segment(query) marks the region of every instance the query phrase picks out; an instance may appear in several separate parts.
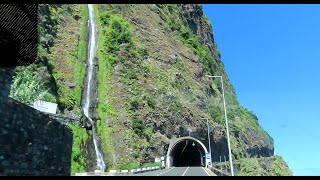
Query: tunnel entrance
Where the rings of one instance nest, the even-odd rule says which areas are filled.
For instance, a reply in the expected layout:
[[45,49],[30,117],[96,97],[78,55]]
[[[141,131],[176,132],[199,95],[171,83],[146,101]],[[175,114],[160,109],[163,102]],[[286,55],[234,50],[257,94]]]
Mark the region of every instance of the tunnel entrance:
[[178,138],[178,139],[171,143],[170,143],[167,155],[167,167],[175,166],[176,167],[197,166],[205,166],[207,165],[206,158],[206,153],[208,153],[207,149],[206,148],[203,144],[203,143],[196,139],[192,137],[181,137],[183,138]]
[[184,140],[186,141],[181,141],[173,148],[172,153],[173,162],[172,166],[180,167],[183,166],[204,166],[203,161],[204,163],[204,157],[203,157],[205,153],[202,147],[196,142],[192,140]]

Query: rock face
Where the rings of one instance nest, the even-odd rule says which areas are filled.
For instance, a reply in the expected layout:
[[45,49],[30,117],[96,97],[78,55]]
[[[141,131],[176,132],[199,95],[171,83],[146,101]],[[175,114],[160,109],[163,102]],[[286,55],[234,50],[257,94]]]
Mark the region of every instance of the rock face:
[[[112,22],[118,21],[114,26],[119,26],[123,25],[121,33],[125,28],[124,21],[128,22],[132,34],[125,34],[132,36],[135,42],[127,43],[118,42],[119,46],[117,51],[109,51],[120,60],[116,62],[109,72],[111,81],[101,82],[108,85],[108,91],[105,99],[99,99],[99,104],[114,110],[99,118],[107,122],[108,132],[113,131],[112,135],[105,144],[115,143],[115,150],[109,152],[110,164],[127,164],[135,160],[142,162],[147,162],[158,156],[164,156],[168,143],[172,138],[190,135],[200,140],[204,145],[208,147],[207,124],[202,118],[209,118],[210,136],[213,161],[218,162],[220,157],[226,156],[228,160],[228,148],[222,99],[222,89],[219,79],[211,79],[206,76],[207,74],[223,76],[225,94],[227,106],[232,153],[235,159],[255,157],[266,157],[273,156],[274,152],[273,140],[260,126],[257,118],[253,113],[241,106],[237,99],[236,94],[225,71],[218,48],[214,40],[212,27],[210,21],[204,16],[201,5],[190,5],[158,4],[156,5],[98,5],[100,19],[104,22],[101,26],[103,32],[109,32],[112,25],[108,24],[113,16],[117,16]],[[139,56],[131,46],[138,47],[144,46],[146,54]],[[101,46],[99,52],[106,52],[107,47]],[[118,131],[126,131],[128,136],[120,135]],[[99,62],[109,60],[99,58]],[[139,119],[144,123],[138,125]],[[155,137],[161,137],[155,142]],[[119,21],[120,17],[125,20]],[[115,28],[113,32],[118,32]],[[118,142],[122,142],[120,146]]]
[[[194,33],[200,36],[203,43],[208,46],[217,64],[223,68],[223,63],[222,63],[220,54],[214,40],[212,26],[205,20],[205,16],[202,10],[201,6],[195,5],[181,5],[181,18],[185,25],[189,27]],[[262,137],[258,130],[252,127],[247,127],[245,133],[240,133],[240,136],[236,137],[240,143],[244,150],[244,157],[268,157],[273,156],[274,153],[273,140],[268,137]],[[218,161],[219,156],[223,155],[227,156],[228,152],[226,133],[225,127],[221,126],[216,126],[213,130],[213,144],[211,148],[214,149],[213,154],[213,160]],[[228,89],[229,93],[235,94],[234,89]],[[237,136],[236,134],[237,130],[231,132],[233,136]],[[230,82],[226,82],[231,86]],[[226,79],[229,76],[225,75]],[[223,75],[225,72],[223,69]]]
[[245,142],[243,146],[245,147],[246,151],[247,157],[269,157],[274,155],[274,152],[273,141],[269,139],[261,138],[260,139],[259,134],[256,129],[251,128],[247,128],[246,133],[241,137],[238,138]]
[[212,154],[213,158],[212,156],[213,161],[217,161],[216,162],[220,161],[220,157],[221,155],[221,159],[224,160],[224,156],[227,157],[228,157],[228,150],[227,141],[226,132],[224,128],[220,127],[215,127],[213,130],[213,140],[211,149],[213,149]]
[[182,13],[183,18],[186,22],[186,23],[190,28],[194,34],[196,34],[200,36],[203,43],[207,45],[210,49],[212,53],[214,53],[216,48],[214,44],[213,33],[213,31],[211,25],[207,24],[206,20],[204,18],[204,14],[201,7],[200,6],[186,5],[181,5],[182,9],[181,15]]
[[1,96],[0,103],[0,142],[1,146],[0,155],[0,175],[26,175],[49,176],[69,176],[71,171],[70,166],[71,168],[72,136],[71,130],[67,126],[60,123],[52,118],[48,115],[43,113],[28,106],[20,103],[10,98]]

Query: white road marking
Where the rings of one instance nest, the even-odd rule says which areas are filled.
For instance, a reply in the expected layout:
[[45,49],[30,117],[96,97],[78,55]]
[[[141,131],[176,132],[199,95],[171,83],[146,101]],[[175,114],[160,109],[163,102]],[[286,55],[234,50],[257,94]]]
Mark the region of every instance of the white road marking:
[[202,167],[204,171],[205,171],[208,176],[211,176],[204,167]]
[[182,175],[183,177],[189,168],[188,166],[187,168]]
[[171,168],[168,170],[164,172],[157,174],[157,176],[161,176],[160,175],[168,172],[175,168],[174,166],[173,168]]

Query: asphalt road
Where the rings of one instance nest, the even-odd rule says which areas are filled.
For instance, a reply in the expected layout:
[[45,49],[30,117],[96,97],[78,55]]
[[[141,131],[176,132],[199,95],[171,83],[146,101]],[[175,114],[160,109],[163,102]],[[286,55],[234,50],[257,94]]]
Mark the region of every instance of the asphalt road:
[[134,176],[210,176],[215,175],[210,172],[207,172],[204,167],[171,167],[173,168],[159,170],[142,173],[138,173],[133,175]]

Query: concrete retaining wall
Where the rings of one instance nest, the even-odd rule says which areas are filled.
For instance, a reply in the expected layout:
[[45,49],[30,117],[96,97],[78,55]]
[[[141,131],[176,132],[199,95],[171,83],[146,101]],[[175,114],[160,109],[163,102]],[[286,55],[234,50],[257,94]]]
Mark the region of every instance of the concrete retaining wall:
[[63,176],[70,175],[72,146],[72,135],[71,131],[68,127],[53,119],[48,115],[26,105],[18,102],[8,97],[0,96],[0,167],[0,175],[65,175]]

